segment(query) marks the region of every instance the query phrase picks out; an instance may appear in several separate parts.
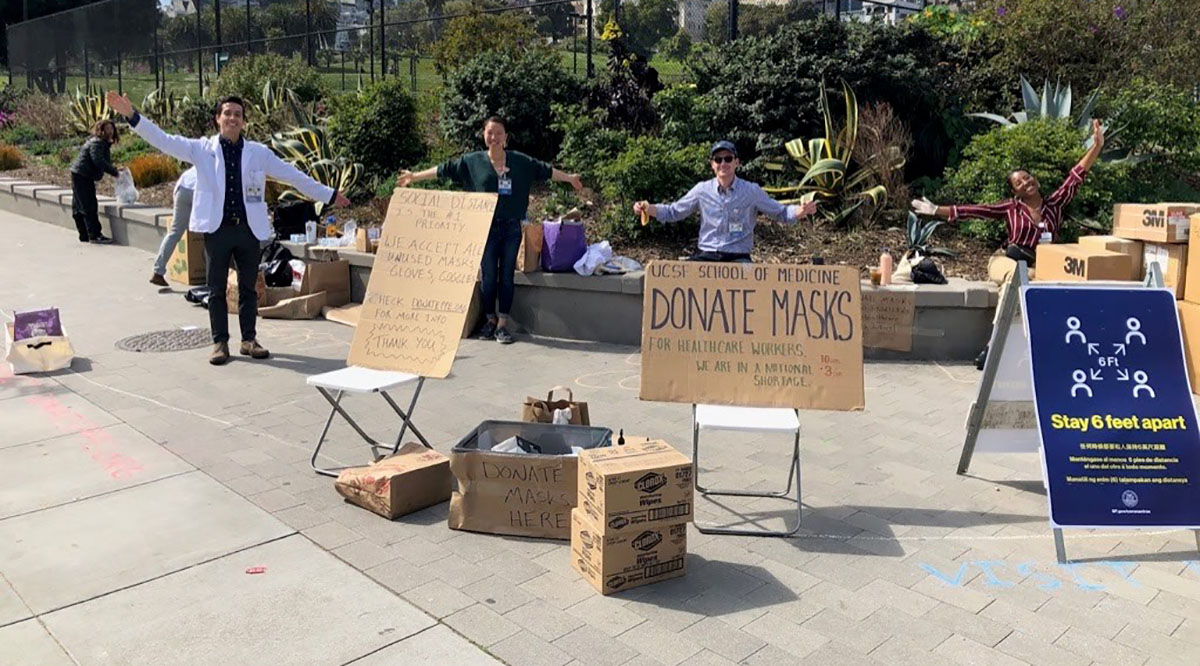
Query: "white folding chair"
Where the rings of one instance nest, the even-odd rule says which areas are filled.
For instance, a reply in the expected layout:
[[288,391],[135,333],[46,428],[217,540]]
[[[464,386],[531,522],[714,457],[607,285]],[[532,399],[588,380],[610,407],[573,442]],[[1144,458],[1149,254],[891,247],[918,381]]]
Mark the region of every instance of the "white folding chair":
[[[313,453],[310,464],[317,473],[335,478],[340,468],[323,468],[317,466],[317,459],[335,415],[341,415],[349,424],[370,446],[375,457],[384,446],[369,436],[339,404],[345,393],[367,394],[379,393],[402,420],[402,425],[391,449],[392,454],[396,453],[406,432],[409,428],[426,448],[433,448],[412,422],[411,417],[423,386],[424,377],[400,372],[384,371],[352,366],[308,377],[307,384],[316,388],[332,408]],[[407,412],[401,409],[387,392],[414,382],[416,385]]]
[[[794,528],[777,531],[714,527],[696,524],[697,529],[704,534],[728,534],[746,536],[791,536],[799,531],[802,508],[800,486],[800,425],[797,410],[787,408],[768,408],[697,404],[693,404],[693,454],[695,489],[703,496],[728,496],[785,498],[790,495],[793,479],[796,485],[796,520]],[[707,489],[700,483],[699,443],[701,430],[781,433],[790,433],[794,435],[793,455],[788,475],[787,487],[782,491],[776,492]]]

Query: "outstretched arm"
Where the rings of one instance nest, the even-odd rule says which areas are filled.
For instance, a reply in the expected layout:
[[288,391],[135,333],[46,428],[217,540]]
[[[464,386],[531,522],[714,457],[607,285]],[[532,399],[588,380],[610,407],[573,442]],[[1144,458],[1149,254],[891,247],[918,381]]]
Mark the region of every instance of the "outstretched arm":
[[1105,129],[1100,119],[1093,119],[1091,128],[1092,132],[1092,145],[1078,164],[1084,171],[1088,171],[1098,159],[1103,149],[1105,136]]
[[318,182],[270,152],[266,161],[266,174],[273,179],[295,187],[300,192],[314,201],[321,202],[340,207],[349,206],[349,200],[335,189],[324,185]]
[[941,218],[953,223],[963,219],[1004,219],[1012,202],[1001,202],[993,204],[969,205],[936,205],[925,198],[912,200],[911,205],[913,211],[917,214]]
[[396,187],[407,187],[411,184],[431,180],[437,177],[438,171],[438,167],[431,167],[431,168],[415,173],[408,170],[401,171],[397,179]]
[[172,135],[165,132],[148,119],[140,115],[133,107],[129,99],[115,91],[108,91],[106,100],[110,108],[128,119],[130,128],[154,147],[164,153],[182,161],[195,164],[195,152],[201,141],[176,135]]

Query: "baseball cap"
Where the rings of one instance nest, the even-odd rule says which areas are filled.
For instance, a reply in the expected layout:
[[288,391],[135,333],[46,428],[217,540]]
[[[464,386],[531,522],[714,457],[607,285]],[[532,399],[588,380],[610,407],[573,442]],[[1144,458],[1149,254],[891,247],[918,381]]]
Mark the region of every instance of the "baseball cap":
[[713,144],[713,145],[710,151],[710,157],[723,150],[731,152],[735,157],[738,155],[737,150],[734,144],[727,140],[722,140]]

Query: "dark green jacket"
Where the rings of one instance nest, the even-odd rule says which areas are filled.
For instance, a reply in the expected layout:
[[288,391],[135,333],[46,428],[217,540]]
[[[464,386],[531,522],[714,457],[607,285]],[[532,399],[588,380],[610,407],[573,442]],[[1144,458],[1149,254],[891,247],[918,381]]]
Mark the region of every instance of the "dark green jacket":
[[[508,150],[505,164],[512,182],[512,194],[499,196],[493,220],[523,220],[527,212],[531,185],[535,182],[548,181],[552,175],[551,165],[517,151]],[[438,167],[437,177],[451,180],[468,191],[497,193],[498,189],[498,178],[486,151],[477,151],[449,160]]]

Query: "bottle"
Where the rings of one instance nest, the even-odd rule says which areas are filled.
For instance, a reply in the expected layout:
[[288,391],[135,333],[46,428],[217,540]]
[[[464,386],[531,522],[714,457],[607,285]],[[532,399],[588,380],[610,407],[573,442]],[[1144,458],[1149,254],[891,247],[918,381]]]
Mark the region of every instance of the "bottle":
[[324,232],[325,237],[330,238],[334,238],[338,235],[336,217],[331,214],[326,218]]
[[317,243],[317,223],[311,220],[305,223],[306,239],[307,244],[314,245]]
[[356,241],[357,225],[356,220],[350,219],[343,224],[343,238],[342,240],[343,246],[354,246]]
[[894,269],[894,261],[888,247],[884,247],[879,261],[880,279],[880,286],[890,285],[892,281],[892,276]]

